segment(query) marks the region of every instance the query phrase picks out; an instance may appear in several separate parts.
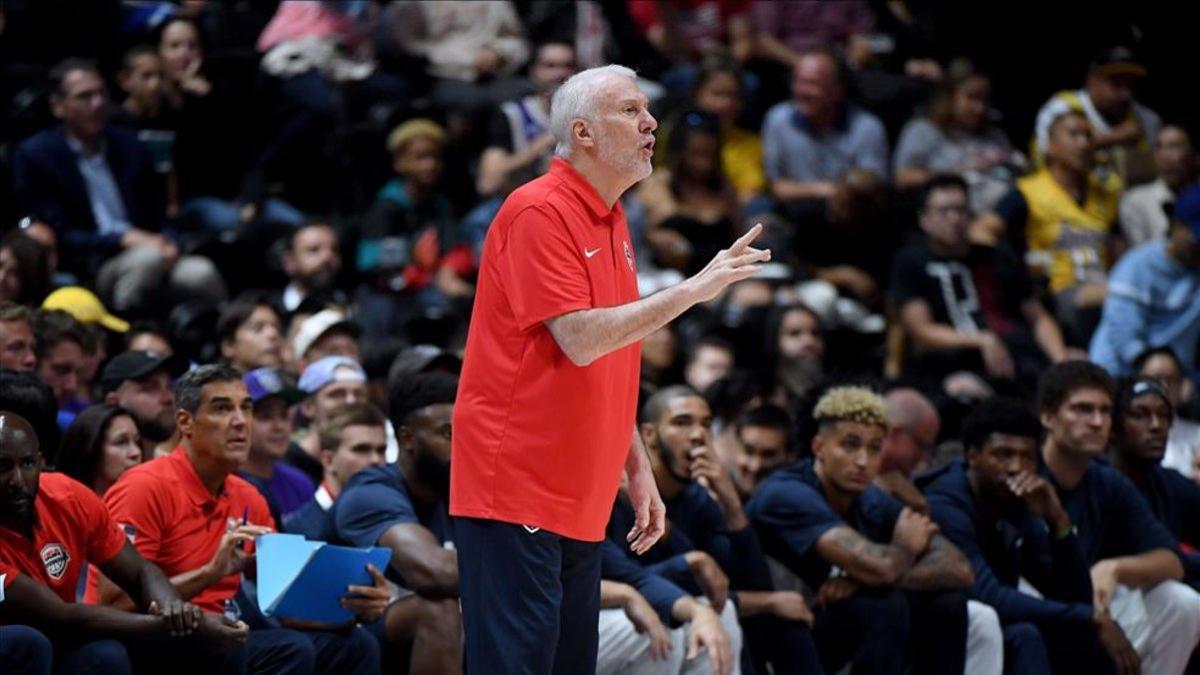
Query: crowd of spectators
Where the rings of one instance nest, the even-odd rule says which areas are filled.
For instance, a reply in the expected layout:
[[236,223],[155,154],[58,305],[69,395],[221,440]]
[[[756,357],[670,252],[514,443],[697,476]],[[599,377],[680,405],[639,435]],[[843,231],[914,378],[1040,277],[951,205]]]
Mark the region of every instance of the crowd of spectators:
[[[639,558],[625,544],[633,510],[618,494],[605,542],[598,673],[671,673],[1200,673],[1200,420],[1200,167],[1193,128],[1153,111],[1137,94],[1152,73],[1133,45],[1100,44],[1079,78],[1045,92],[1040,110],[996,110],[993,74],[970,60],[929,49],[928,15],[901,2],[764,0],[217,2],[0,0],[0,492],[0,670],[7,672],[459,672],[462,662],[457,559],[448,507],[451,418],[484,238],[507,194],[548,169],[557,144],[548,116],[554,91],[576,71],[612,62],[634,66],[658,123],[653,174],[622,197],[643,296],[683,280],[758,222],[772,257],[759,273],[643,340],[638,425],[672,524],[665,540]],[[256,602],[253,538],[270,530],[392,551],[391,563],[344,597],[351,623],[319,626],[264,616]],[[1030,138],[1010,137],[1013,116],[1028,117]]]

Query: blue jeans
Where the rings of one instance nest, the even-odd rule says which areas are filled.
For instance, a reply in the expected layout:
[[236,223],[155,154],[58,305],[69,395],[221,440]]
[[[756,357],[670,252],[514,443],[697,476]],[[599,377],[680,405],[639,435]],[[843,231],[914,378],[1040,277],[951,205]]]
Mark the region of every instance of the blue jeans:
[[524,526],[483,519],[455,518],[455,544],[459,552],[459,579],[465,638],[466,669],[472,675],[483,673],[510,675],[572,675],[594,673],[597,662],[601,543],[578,541],[543,530],[528,531]]
[[[197,197],[188,201],[181,206],[179,217],[182,222],[195,223],[201,231],[219,232],[236,230],[242,223],[239,207],[236,203],[215,197]],[[261,212],[257,215],[257,219],[266,222],[294,226],[301,224],[305,218],[304,214],[282,200],[275,198],[268,198],[261,204]]]

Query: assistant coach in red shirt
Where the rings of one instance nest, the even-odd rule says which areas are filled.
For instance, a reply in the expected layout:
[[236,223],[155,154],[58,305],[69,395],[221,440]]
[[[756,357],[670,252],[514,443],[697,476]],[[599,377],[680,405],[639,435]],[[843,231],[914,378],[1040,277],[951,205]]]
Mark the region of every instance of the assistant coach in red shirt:
[[600,544],[623,471],[638,518],[628,537],[634,552],[643,553],[664,533],[664,511],[635,422],[641,339],[697,303],[713,299],[729,284],[753,276],[770,254],[749,245],[762,229],[757,225],[691,279],[639,300],[634,251],[619,196],[650,173],[656,123],[630,69],[607,65],[576,74],[559,88],[552,101],[549,125],[558,145],[548,173],[511,193],[487,232],[453,424],[450,509],[455,521],[468,673],[586,673],[595,671],[598,631]]

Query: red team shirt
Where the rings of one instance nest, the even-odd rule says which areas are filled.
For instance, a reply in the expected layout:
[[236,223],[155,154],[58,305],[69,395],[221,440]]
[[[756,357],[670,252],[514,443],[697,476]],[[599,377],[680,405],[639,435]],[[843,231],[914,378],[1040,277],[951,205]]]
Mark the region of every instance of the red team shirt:
[[[211,559],[228,527],[242,522],[243,514],[248,512],[248,524],[275,526],[266,501],[251,484],[235,475],[227,476],[219,496],[214,497],[202,483],[181,446],[168,455],[127,470],[106,493],[105,498],[109,511],[142,556],[159,567],[169,577],[200,568]],[[233,597],[240,582],[241,574],[231,574],[193,597],[190,601],[205,611],[222,612],[225,600]]]
[[65,602],[74,602],[80,574],[88,563],[103,565],[113,559],[123,548],[126,538],[110,516],[100,498],[84,485],[60,473],[42,473],[34,503],[35,515],[32,540],[15,531],[0,526],[0,574],[4,575],[4,587],[9,586],[18,574],[25,574],[54,591]]
[[636,343],[606,355],[584,368],[569,361],[543,322],[571,311],[628,304],[639,299],[634,255],[623,210],[618,201],[611,210],[585,178],[561,158],[554,158],[547,174],[519,188],[506,199],[487,233],[454,414],[450,514],[527,525],[583,541],[602,541],[634,429],[640,365],[640,346]]

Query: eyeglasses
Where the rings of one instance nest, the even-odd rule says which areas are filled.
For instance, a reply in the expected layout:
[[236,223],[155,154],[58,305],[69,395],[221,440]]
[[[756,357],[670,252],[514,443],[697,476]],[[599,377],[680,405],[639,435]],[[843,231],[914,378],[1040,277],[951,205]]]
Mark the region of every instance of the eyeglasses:
[[950,205],[945,206],[931,206],[924,208],[927,213],[943,218],[955,216],[966,218],[971,217],[971,212],[968,206]]

